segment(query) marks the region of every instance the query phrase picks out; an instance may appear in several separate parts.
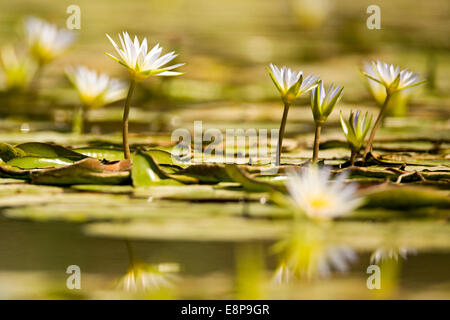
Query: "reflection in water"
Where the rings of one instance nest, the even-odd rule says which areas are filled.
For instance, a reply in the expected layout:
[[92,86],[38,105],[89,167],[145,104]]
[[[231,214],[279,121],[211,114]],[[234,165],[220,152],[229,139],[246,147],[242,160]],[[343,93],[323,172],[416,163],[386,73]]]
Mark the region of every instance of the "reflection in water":
[[177,277],[173,274],[179,272],[179,265],[174,263],[149,264],[135,257],[130,241],[125,240],[130,260],[129,263],[126,274],[120,278],[118,288],[126,291],[135,292],[157,291],[166,288],[171,288],[173,285]]
[[267,299],[267,296],[265,284],[265,276],[264,253],[261,243],[245,243],[237,245],[236,250],[236,277],[235,281],[236,289],[236,299]]
[[406,261],[408,253],[410,256],[411,254],[416,255],[418,250],[414,249],[410,249],[403,247],[398,248],[392,247],[388,248],[388,247],[377,248],[371,255],[370,260],[371,265],[372,264],[380,264],[380,263],[385,261],[386,260],[394,260],[398,262],[400,256],[404,261],[405,259]]
[[357,260],[357,255],[355,251],[348,246],[340,245],[326,245],[323,240],[323,230],[316,230],[296,228],[294,232],[285,239],[275,244],[273,249],[279,256],[279,263],[277,268],[273,277],[273,282],[278,284],[287,283],[294,279],[302,280],[307,279],[321,278],[330,276],[333,271],[342,272],[348,271],[350,265]]
[[397,292],[399,279],[400,279],[402,267],[401,262],[407,259],[407,255],[417,254],[417,250],[412,248],[398,247],[388,247],[381,247],[375,250],[371,255],[370,260],[370,264],[375,264],[379,266],[380,270],[380,289],[375,292],[376,296],[381,299],[389,299],[394,297]]

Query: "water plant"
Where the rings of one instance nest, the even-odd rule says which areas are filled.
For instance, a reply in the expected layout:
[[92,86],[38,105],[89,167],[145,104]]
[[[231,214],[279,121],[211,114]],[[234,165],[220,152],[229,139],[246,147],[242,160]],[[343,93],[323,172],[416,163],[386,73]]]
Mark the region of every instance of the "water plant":
[[60,29],[55,25],[44,20],[34,17],[27,17],[24,22],[25,37],[30,53],[36,62],[38,67],[34,78],[31,84],[35,90],[38,88],[38,81],[44,67],[64,52],[75,40],[75,33],[71,31],[63,29]]
[[337,86],[336,87],[333,83],[326,91],[321,80],[318,85],[311,93],[311,107],[314,119],[315,125],[315,134],[313,152],[312,162],[315,163],[318,161],[319,146],[321,129],[323,125],[326,121],[336,105],[340,101],[342,97],[343,87]]
[[23,90],[27,87],[33,76],[36,70],[36,65],[30,58],[25,55],[19,55],[13,46],[7,45],[1,49],[1,67],[3,79],[3,85],[6,90]]
[[362,117],[359,109],[355,112],[351,111],[348,120],[345,119],[342,114],[342,110],[340,113],[340,122],[348,143],[351,151],[351,155],[350,159],[351,165],[353,165],[356,157],[362,146],[365,138],[370,128],[372,120],[372,115],[369,115],[367,111]]
[[292,171],[288,173],[287,189],[297,208],[303,214],[312,219],[323,220],[327,220],[346,215],[350,213],[355,209],[362,204],[362,199],[356,195],[356,184],[350,184],[346,185],[344,181],[348,176],[344,173],[336,176],[334,180],[330,182],[330,170],[326,167],[320,168],[314,165],[303,168],[303,171]]
[[365,159],[368,153],[372,151],[374,137],[388,106],[390,100],[394,94],[402,90],[413,88],[425,82],[420,79],[418,74],[411,72],[406,69],[401,70],[400,67],[378,61],[372,61],[371,66],[372,68],[365,67],[362,72],[367,78],[384,86],[386,94],[383,104],[382,104],[378,115],[369,137],[364,153],[363,158]]
[[76,67],[70,67],[66,68],[66,75],[79,94],[80,100],[80,105],[73,119],[73,132],[78,133],[82,133],[84,127],[86,112],[89,109],[102,107],[105,105],[125,98],[126,94],[126,85],[124,82],[117,79],[111,78],[105,73],[99,73],[84,66],[78,66]]
[[118,58],[108,53],[106,54],[129,70],[130,84],[125,104],[123,118],[123,143],[125,159],[130,159],[130,152],[128,134],[128,122],[131,99],[137,82],[142,81],[151,76],[175,76],[183,74],[172,70],[185,64],[177,64],[169,66],[164,66],[178,56],[173,52],[161,56],[162,48],[159,44],[155,45],[151,50],[148,50],[147,38],[144,38],[141,43],[135,35],[134,42],[126,31],[119,37],[121,49],[109,35],[106,35],[114,47],[119,56]]
[[318,77],[314,75],[309,75],[304,78],[302,71],[296,72],[284,66],[281,69],[271,63],[267,70],[273,82],[280,93],[284,106],[284,110],[280,127],[279,134],[276,157],[276,165],[279,166],[280,162],[281,152],[285,129],[289,108],[298,96],[313,89],[317,84]]

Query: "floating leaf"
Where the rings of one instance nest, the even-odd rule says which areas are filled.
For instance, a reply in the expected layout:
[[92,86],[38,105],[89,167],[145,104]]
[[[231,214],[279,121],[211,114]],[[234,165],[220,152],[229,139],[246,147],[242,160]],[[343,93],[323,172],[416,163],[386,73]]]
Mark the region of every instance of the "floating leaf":
[[226,171],[231,178],[235,181],[241,183],[242,187],[246,190],[252,192],[266,192],[281,191],[286,192],[286,189],[284,185],[276,184],[265,181],[260,181],[244,172],[243,170],[236,165],[226,165]]
[[151,155],[139,149],[133,156],[133,165],[131,169],[131,175],[134,187],[144,187],[161,184],[179,184],[181,183],[173,179],[160,168]]
[[86,156],[74,151],[55,144],[42,143],[38,142],[32,142],[28,143],[18,144],[15,148],[20,149],[26,153],[26,155],[31,156],[50,158],[59,158],[59,157],[68,159],[76,161],[86,158]]
[[30,176],[31,170],[26,170],[10,166],[3,164],[4,165],[0,165],[0,177],[3,178],[9,178],[25,180],[29,180]]
[[130,161],[126,160],[105,164],[97,159],[87,158],[67,166],[51,169],[44,169],[36,171],[32,171],[30,175],[31,182],[36,184],[59,185],[88,184],[124,184],[130,182]]
[[384,186],[382,187],[375,187],[375,189],[366,190],[365,195],[367,202],[365,207],[380,207],[388,209],[404,209],[404,210],[417,208],[419,207],[432,206],[450,208],[450,198],[447,191],[440,192],[434,189],[423,187],[414,187],[408,186],[390,187]]
[[228,174],[226,170],[224,165],[216,164],[199,164],[197,165],[192,165],[175,173],[174,176],[177,177],[182,176],[186,176],[191,177],[195,179],[200,183],[211,184],[216,184],[220,182],[229,182],[233,181]]
[[54,167],[54,168],[59,167],[65,166],[73,163],[73,161],[66,158],[49,158],[33,157],[28,156],[24,157],[15,158],[10,160],[6,163],[7,165],[23,169],[47,168]]
[[123,150],[111,148],[103,148],[97,147],[93,148],[88,147],[84,148],[77,148],[73,150],[88,157],[96,158],[97,159],[101,160],[106,159],[110,161],[117,161],[122,160],[124,159],[124,155]]
[[8,144],[4,143],[0,143],[0,158],[4,161],[6,162],[10,160],[18,157],[22,157],[26,155],[26,152],[20,149],[21,148],[14,147]]

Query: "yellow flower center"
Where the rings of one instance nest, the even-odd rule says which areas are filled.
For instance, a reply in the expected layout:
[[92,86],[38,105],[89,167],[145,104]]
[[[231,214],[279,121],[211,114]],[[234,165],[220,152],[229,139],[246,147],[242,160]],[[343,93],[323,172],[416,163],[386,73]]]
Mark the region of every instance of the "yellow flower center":
[[331,203],[330,198],[324,195],[313,195],[310,199],[309,201],[310,205],[314,210],[318,210],[323,209],[329,207]]

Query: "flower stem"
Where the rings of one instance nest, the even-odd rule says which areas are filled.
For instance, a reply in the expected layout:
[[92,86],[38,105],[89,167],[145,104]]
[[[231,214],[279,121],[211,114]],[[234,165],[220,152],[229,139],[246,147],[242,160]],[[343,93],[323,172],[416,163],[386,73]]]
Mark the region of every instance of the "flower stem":
[[288,111],[289,111],[290,104],[285,102],[284,106],[284,110],[282,120],[279,131],[278,143],[277,147],[276,160],[276,166],[279,166],[280,164],[281,153],[283,138],[284,138],[285,128],[287,120]]
[[316,124],[315,133],[314,145],[313,154],[312,163],[316,164],[318,160],[319,146],[320,140],[321,126],[323,125],[319,124]]
[[38,63],[37,68],[29,84],[29,88],[31,92],[37,93],[39,91],[40,87],[40,83],[44,68],[44,64],[42,63]]
[[131,100],[134,90],[136,86],[136,82],[133,78],[130,83],[128,94],[126,99],[123,117],[123,139],[124,155],[125,159],[130,159],[130,151],[128,137],[128,123]]
[[74,115],[72,125],[72,132],[76,134],[81,134],[84,132],[85,112],[85,108],[83,105],[79,105],[77,109],[74,111]]
[[376,132],[382,119],[388,105],[391,95],[388,91],[384,102],[381,108],[373,128],[370,135],[363,155],[363,159],[365,159],[368,153],[372,151],[372,146],[375,135]]
[[354,165],[357,153],[356,151],[352,149],[351,151],[350,162],[351,166],[353,166]]

